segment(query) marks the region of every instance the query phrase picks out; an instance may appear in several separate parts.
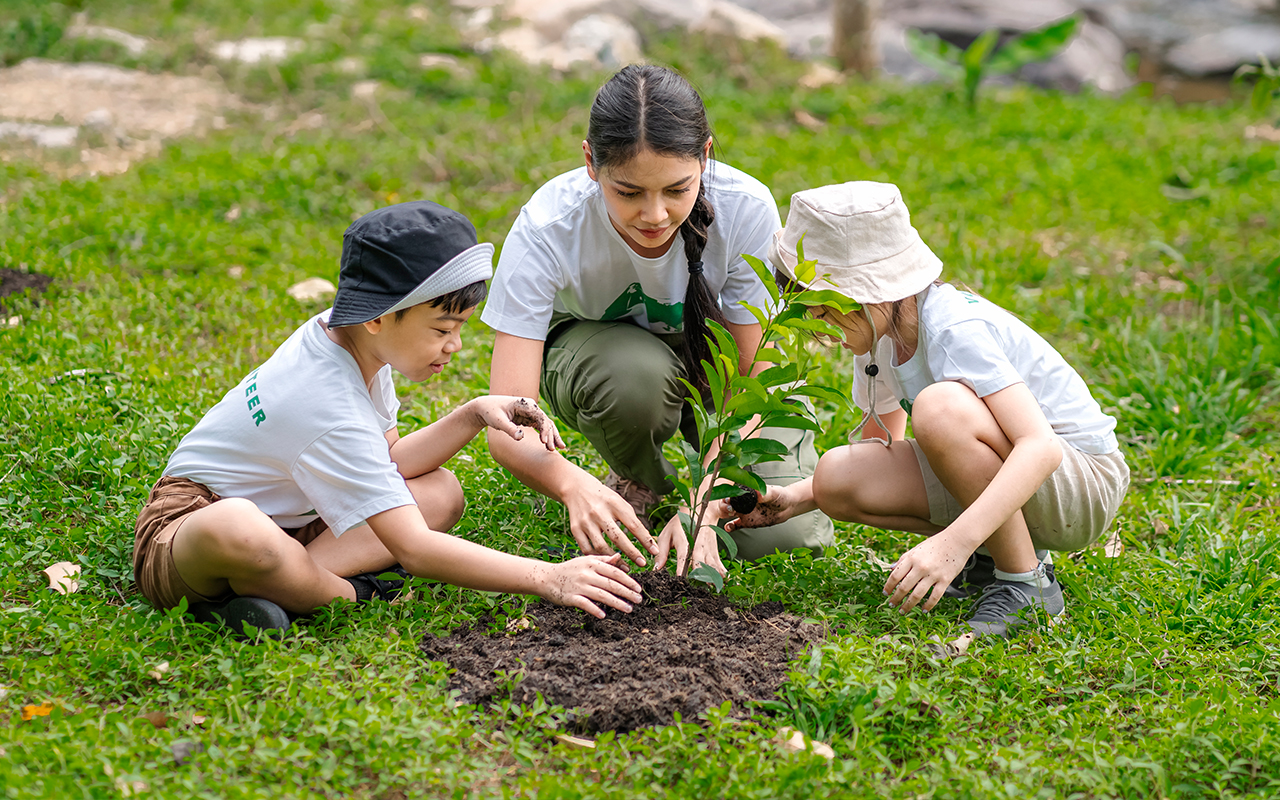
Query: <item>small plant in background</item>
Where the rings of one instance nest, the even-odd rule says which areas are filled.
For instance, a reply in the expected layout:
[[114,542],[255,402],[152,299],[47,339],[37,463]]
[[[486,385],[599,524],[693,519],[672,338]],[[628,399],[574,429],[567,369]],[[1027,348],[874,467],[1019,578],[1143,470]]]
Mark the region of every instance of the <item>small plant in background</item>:
[[1260,65],[1242,65],[1233,76],[1233,82],[1242,82],[1249,76],[1254,76],[1254,83],[1250,98],[1250,104],[1254,111],[1261,115],[1267,114],[1273,101],[1280,96],[1280,68],[1270,62],[1264,54],[1259,53]]
[[1048,60],[1063,49],[1075,33],[1080,21],[1079,16],[1070,16],[1042,27],[1012,37],[999,45],[1000,31],[994,28],[984,31],[964,50],[932,34],[927,34],[915,29],[907,30],[906,47],[916,59],[944,77],[963,81],[966,103],[971,111],[976,109],[978,86],[986,76],[1015,73],[1027,64]]
[[[743,255],[770,293],[773,313],[745,304],[763,328],[761,343],[744,375],[736,342],[726,329],[712,321],[709,342],[712,361],[701,362],[708,385],[706,397],[686,380],[699,431],[698,448],[681,440],[680,445],[688,479],[676,477],[677,491],[695,514],[680,514],[691,543],[686,559],[678,567],[678,574],[723,588],[722,575],[705,564],[690,572],[698,526],[693,521],[703,519],[712,501],[729,498],[741,514],[754,508],[754,493],[767,491],[766,483],[750,469],[755,464],[781,460],[787,450],[780,442],[754,435],[766,427],[820,430],[813,409],[798,398],[820,398],[848,405],[848,393],[835,388],[804,383],[813,355],[808,346],[813,332],[841,338],[839,330],[828,323],[806,317],[808,307],[824,305],[848,312],[858,305],[837,292],[826,290],[782,291],[761,259]],[[800,242],[797,276],[803,284],[812,285],[817,263],[805,260]],[[709,521],[732,559],[737,553],[736,542],[716,521]],[[750,374],[761,361],[772,364],[757,375]],[[709,478],[711,488],[699,497],[697,492]],[[737,500],[745,494],[746,504]]]

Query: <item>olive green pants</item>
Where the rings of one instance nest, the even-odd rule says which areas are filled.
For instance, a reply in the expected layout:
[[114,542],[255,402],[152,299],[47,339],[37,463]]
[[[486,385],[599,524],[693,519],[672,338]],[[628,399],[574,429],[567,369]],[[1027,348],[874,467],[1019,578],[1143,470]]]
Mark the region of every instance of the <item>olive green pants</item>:
[[[659,336],[628,322],[571,321],[554,327],[545,349],[540,393],[563,423],[583,434],[618,475],[644,484],[660,494],[672,492],[675,467],[663,456],[662,446],[679,431],[691,442],[697,442],[696,422],[679,379],[685,375],[681,360],[673,348],[680,347],[680,334]],[[819,511],[812,511],[775,526],[734,532],[739,558],[753,560],[774,551],[807,548],[818,554],[834,542],[832,521]],[[786,444],[789,452],[783,461],[760,463],[751,469],[769,484],[785,486],[812,475],[818,461],[812,432],[786,428],[764,428],[760,435]]]

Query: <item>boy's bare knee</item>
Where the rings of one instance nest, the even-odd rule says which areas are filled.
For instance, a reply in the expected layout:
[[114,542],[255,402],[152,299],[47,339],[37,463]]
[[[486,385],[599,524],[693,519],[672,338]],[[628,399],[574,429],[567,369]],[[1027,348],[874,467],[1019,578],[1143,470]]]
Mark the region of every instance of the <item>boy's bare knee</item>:
[[427,474],[411,479],[406,482],[427,524],[435,530],[449,530],[461,519],[466,507],[466,497],[460,482],[450,470],[440,467]]
[[206,557],[224,565],[236,564],[254,570],[269,571],[277,567],[284,557],[282,547],[287,543],[287,535],[252,502],[241,498],[227,498],[201,510],[201,518],[192,520],[195,524],[188,535],[196,537],[195,545]]

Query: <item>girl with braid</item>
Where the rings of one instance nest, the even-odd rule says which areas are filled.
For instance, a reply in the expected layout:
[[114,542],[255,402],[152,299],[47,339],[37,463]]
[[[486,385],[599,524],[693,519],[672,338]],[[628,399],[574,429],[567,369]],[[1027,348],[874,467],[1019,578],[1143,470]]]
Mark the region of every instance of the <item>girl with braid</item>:
[[[764,258],[780,222],[774,200],[762,182],[712,158],[713,140],[701,97],[678,72],[654,65],[629,65],[605,82],[593,102],[583,151],[586,165],[548,181],[524,206],[504,244],[482,320],[495,329],[490,392],[543,398],[564,423],[585,435],[611,469],[604,482],[556,453],[491,436],[491,454],[524,483],[568,507],[572,537],[585,554],[606,554],[616,547],[639,565],[646,562],[628,533],[663,565],[673,546],[681,559],[689,547],[676,516],[669,520],[656,541],[649,531],[649,514],[673,488],[674,467],[663,457],[662,445],[679,431],[691,442],[697,442],[695,421],[681,377],[698,384],[711,319],[732,333],[748,371],[763,332],[743,302],[764,309],[769,295],[741,254]],[[833,541],[831,521],[818,510],[775,526],[737,532],[738,557],[752,559],[771,552],[803,547],[819,552]],[[789,458],[756,468],[767,483],[783,485],[810,477],[817,460],[811,432],[768,428],[760,434],[788,445]],[[705,528],[694,542],[694,559],[724,572],[714,533]]]

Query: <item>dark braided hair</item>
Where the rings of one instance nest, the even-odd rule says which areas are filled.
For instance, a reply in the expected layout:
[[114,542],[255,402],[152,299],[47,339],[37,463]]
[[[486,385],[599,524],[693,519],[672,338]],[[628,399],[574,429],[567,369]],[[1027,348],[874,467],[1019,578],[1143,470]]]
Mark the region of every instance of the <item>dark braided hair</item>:
[[[711,132],[701,97],[686,79],[670,68],[635,64],[624,67],[600,88],[591,109],[587,136],[593,167],[598,170],[622,166],[646,149],[660,155],[704,161]],[[711,359],[707,338],[710,334],[708,319],[725,326],[726,319],[703,275],[702,255],[716,214],[705,193],[705,183],[701,181],[692,211],[679,228],[688,261],[689,277],[683,308],[683,361],[689,381],[703,393],[708,387],[701,363]]]

